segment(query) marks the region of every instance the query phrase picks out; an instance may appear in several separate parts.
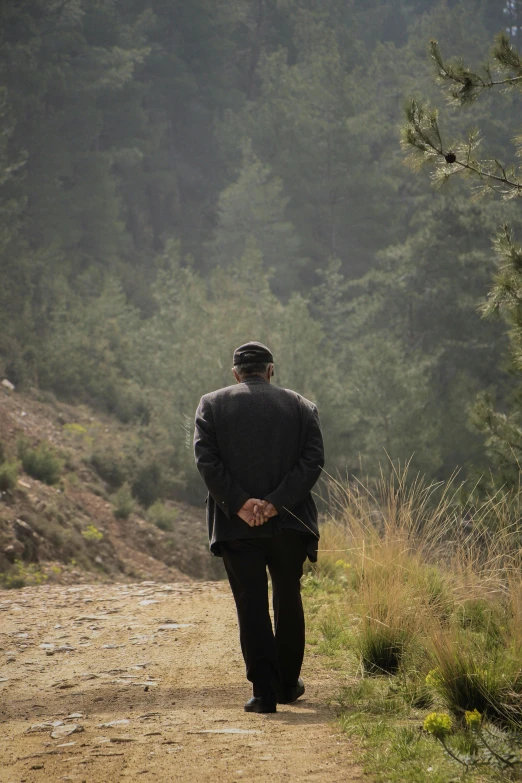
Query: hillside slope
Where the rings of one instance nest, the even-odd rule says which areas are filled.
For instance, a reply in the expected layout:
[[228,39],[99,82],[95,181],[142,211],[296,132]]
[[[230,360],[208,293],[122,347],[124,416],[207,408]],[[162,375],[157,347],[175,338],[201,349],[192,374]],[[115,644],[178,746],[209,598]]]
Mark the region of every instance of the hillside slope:
[[92,461],[92,455],[109,445],[113,453],[132,451],[137,435],[133,427],[95,413],[85,406],[72,406],[58,402],[51,397],[47,400],[1,389],[0,394],[0,446],[6,461],[18,460],[21,442],[29,449],[44,444],[61,459],[61,468],[58,482],[50,486],[24,471],[22,463],[14,487],[0,493],[0,585],[14,587],[45,581],[67,583],[152,578],[163,581],[216,578],[222,576],[221,563],[209,554],[203,509],[169,501],[162,506],[169,515],[171,530],[162,530],[147,520],[147,512],[137,504],[126,519],[115,516],[114,488],[101,478]]

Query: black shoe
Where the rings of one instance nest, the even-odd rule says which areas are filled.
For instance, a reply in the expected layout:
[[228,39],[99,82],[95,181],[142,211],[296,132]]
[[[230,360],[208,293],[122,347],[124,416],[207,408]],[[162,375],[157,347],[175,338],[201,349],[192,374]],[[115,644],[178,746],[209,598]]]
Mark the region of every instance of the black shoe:
[[277,702],[281,704],[289,704],[294,702],[298,699],[304,694],[305,690],[305,686],[302,678],[298,678],[298,681],[296,685],[290,688],[284,689],[278,694]]
[[268,700],[262,697],[253,697],[244,705],[244,709],[246,712],[261,713],[274,713],[277,711],[276,706],[276,701]]

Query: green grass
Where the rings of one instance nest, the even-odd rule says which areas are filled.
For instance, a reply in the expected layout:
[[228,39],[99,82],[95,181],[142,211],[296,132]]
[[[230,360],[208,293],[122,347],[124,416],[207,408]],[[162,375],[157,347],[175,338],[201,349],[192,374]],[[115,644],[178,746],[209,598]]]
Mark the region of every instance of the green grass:
[[[319,558],[302,579],[307,618],[307,642],[328,669],[339,672],[340,689],[334,702],[341,727],[354,741],[354,750],[370,779],[381,783],[487,782],[501,779],[491,757],[466,771],[423,726],[428,713],[449,713],[453,718],[446,742],[462,760],[479,752],[465,720],[465,712],[478,708],[488,725],[522,726],[522,552],[517,499],[492,499],[472,511],[477,536],[455,543],[454,530],[466,508],[459,505],[450,486],[431,489],[418,480],[410,484],[398,476],[372,490],[336,482],[331,506],[336,518],[323,526]],[[496,531],[494,537],[483,534],[488,524]]]
[[[307,643],[315,655],[320,655],[325,668],[342,672],[343,678],[348,677],[350,681],[340,689],[334,703],[340,727],[352,741],[356,759],[375,783],[487,783],[501,780],[493,769],[471,770],[467,772],[449,757],[439,743],[422,729],[425,717],[432,709],[437,695],[425,684],[425,673],[413,668],[413,660],[409,660],[396,675],[366,676],[361,667],[357,638],[357,616],[342,620],[343,594],[335,591],[330,583],[324,591],[318,586],[303,595],[307,619]],[[469,750],[469,736],[464,729],[457,729],[452,737],[452,746],[460,748],[462,753]]]
[[366,773],[371,775],[375,783],[422,783],[447,783],[451,781],[480,780],[463,774],[447,757],[443,749],[436,744],[432,738],[424,735],[415,719],[405,723],[393,716],[377,717],[362,713],[354,712],[340,716],[340,725],[349,737],[355,739]]

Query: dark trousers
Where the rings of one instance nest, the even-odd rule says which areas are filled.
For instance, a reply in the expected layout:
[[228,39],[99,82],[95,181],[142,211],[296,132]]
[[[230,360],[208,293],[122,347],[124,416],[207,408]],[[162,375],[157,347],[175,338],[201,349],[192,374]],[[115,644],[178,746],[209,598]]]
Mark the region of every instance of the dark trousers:
[[[291,688],[297,684],[304,655],[305,637],[304,615],[300,590],[300,580],[306,555],[308,537],[293,530],[284,530],[271,538],[244,539],[221,542],[221,549],[225,566],[237,609],[241,647],[246,666],[247,679],[253,684],[253,695],[273,699],[278,689]],[[267,566],[270,573],[273,591],[274,631],[269,614]]]

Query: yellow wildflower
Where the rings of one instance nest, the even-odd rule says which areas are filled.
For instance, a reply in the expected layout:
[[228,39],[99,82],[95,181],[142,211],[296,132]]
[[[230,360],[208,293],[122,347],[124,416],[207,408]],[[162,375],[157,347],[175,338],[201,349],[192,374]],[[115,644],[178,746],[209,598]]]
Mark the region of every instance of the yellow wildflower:
[[436,687],[439,685],[441,678],[440,672],[438,668],[434,668],[426,676],[425,681],[428,686],[432,687]]
[[465,720],[467,725],[473,730],[479,727],[482,721],[482,715],[476,708],[472,711],[465,711]]
[[432,734],[437,738],[442,738],[451,732],[452,726],[452,718],[447,714],[443,713],[431,712],[426,718],[423,725],[424,730]]

